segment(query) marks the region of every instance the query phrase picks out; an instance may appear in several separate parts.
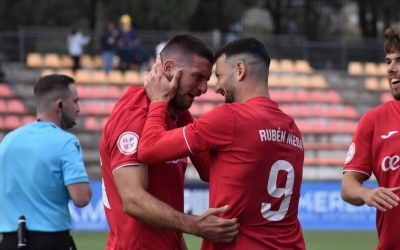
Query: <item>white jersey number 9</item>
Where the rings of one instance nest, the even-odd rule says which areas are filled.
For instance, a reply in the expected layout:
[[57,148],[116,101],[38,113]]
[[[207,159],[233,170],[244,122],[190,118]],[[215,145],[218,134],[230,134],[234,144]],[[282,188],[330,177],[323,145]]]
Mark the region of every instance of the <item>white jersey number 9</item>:
[[[261,210],[262,216],[266,219],[272,221],[278,221],[282,220],[285,216],[288,210],[293,189],[294,181],[294,171],[293,167],[289,162],[282,160],[278,160],[272,165],[267,188],[269,195],[276,198],[281,198],[283,194],[285,196],[281,202],[279,209],[276,211],[271,211],[271,203],[262,203]],[[285,188],[277,188],[277,183],[278,173],[280,170],[287,171],[287,179]]]

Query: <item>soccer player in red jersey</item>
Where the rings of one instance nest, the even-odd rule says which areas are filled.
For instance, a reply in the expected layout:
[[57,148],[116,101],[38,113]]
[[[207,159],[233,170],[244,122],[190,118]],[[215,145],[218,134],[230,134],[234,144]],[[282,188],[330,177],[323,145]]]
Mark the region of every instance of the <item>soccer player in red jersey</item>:
[[[384,47],[386,53],[387,77],[394,99],[368,111],[361,118],[351,144],[345,161],[341,192],[343,200],[351,204],[358,206],[364,205],[373,206],[377,209],[376,223],[379,241],[376,250],[385,250],[400,249],[400,238],[396,233],[400,224],[400,207],[398,207],[400,186],[400,148],[398,147],[400,136],[400,30],[393,27],[385,30],[385,36],[386,40]],[[366,187],[362,185],[364,181],[370,178],[371,174],[375,175],[379,187],[374,189]]]
[[168,102],[175,92],[177,78],[169,82],[159,71],[161,65],[159,57],[145,81],[145,87],[151,102],[146,120],[139,143],[138,156],[141,161],[152,164],[155,154],[159,159],[168,160],[201,153],[205,156],[203,168],[209,169],[210,199],[210,207],[218,207],[224,204],[230,205],[230,211],[219,216],[226,218],[238,218],[240,225],[239,234],[228,244],[214,243],[203,239],[202,249],[250,249],[254,250],[265,249],[305,249],[301,226],[298,219],[298,209],[304,157],[304,151],[301,134],[293,119],[280,110],[277,103],[270,99],[268,88],[268,81],[270,58],[268,51],[261,42],[253,38],[240,38],[221,47],[216,54],[216,74],[217,78],[216,91],[225,97],[226,103],[214,109],[187,126],[169,131],[163,131]]
[[[171,161],[155,160],[152,164],[146,165],[137,158],[137,147],[144,123],[150,101],[147,97],[145,89],[140,87],[131,86],[118,102],[112,112],[101,136],[100,145],[101,169],[103,181],[102,195],[106,216],[110,227],[110,231],[106,248],[108,250],[121,249],[125,250],[146,249],[187,249],[181,232],[193,234],[218,242],[224,242],[231,241],[238,232],[238,226],[237,219],[222,219],[216,215],[227,211],[227,207],[207,210],[202,216],[187,215],[183,213],[184,202],[183,198],[184,184],[184,175],[187,164],[185,157],[176,158]],[[171,79],[176,70],[180,67],[181,80],[179,88],[174,98],[169,102],[168,109],[171,115],[164,116],[163,130],[169,130],[184,125],[193,120],[189,112],[182,112],[189,109],[195,97],[207,92],[207,80],[211,77],[214,55],[210,48],[200,40],[189,35],[179,35],[172,38],[160,53],[163,60],[162,73]],[[204,174],[199,173],[205,179],[209,178]]]

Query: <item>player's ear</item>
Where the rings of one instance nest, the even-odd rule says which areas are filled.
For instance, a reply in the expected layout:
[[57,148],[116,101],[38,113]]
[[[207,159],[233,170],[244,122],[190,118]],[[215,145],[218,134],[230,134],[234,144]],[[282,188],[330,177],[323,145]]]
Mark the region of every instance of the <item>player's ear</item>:
[[245,64],[241,61],[240,61],[236,63],[235,67],[236,71],[235,74],[236,76],[238,81],[239,81],[243,80],[247,72],[247,69]]
[[175,66],[173,60],[169,60],[165,61],[162,68],[164,73],[168,79],[172,78],[174,72],[174,68]]

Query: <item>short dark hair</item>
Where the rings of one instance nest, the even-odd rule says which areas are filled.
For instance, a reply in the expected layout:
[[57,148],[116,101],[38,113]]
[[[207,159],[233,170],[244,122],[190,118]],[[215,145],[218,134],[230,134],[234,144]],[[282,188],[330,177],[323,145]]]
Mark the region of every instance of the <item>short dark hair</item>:
[[386,41],[384,44],[384,49],[387,54],[397,52],[395,53],[400,53],[400,29],[393,26],[393,27],[386,29],[384,35],[386,39]]
[[69,85],[75,83],[74,79],[65,75],[51,74],[52,75],[47,75],[40,78],[34,85],[34,95],[39,108],[45,108],[42,106],[50,104],[48,103],[59,99],[64,99],[68,97],[70,93],[69,90]]
[[212,50],[206,43],[199,39],[191,35],[187,34],[180,34],[182,35],[177,35],[170,39],[164,47],[160,54],[162,58],[172,58],[176,56],[181,56],[183,60],[189,55],[195,55],[206,59],[212,64],[216,63],[215,62],[214,54]]
[[267,49],[260,41],[252,37],[245,37],[236,39],[231,42],[226,44],[219,48],[215,55],[216,60],[224,54],[227,58],[238,55],[242,54],[246,54],[250,55],[255,58],[257,58],[265,64],[269,68],[270,63],[271,59]]

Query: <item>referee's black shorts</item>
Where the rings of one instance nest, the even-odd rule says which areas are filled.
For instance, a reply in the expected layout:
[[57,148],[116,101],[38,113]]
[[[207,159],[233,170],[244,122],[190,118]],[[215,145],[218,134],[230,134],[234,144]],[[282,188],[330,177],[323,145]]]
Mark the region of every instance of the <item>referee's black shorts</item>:
[[[26,239],[27,245],[26,249],[29,250],[76,250],[76,247],[72,237],[68,231],[56,232],[45,232],[31,231],[27,231]],[[3,238],[0,244],[0,250],[18,250],[18,243],[17,232],[10,233],[3,233]]]

